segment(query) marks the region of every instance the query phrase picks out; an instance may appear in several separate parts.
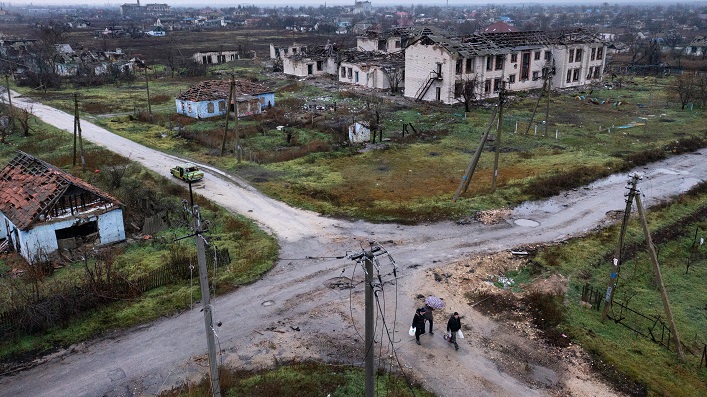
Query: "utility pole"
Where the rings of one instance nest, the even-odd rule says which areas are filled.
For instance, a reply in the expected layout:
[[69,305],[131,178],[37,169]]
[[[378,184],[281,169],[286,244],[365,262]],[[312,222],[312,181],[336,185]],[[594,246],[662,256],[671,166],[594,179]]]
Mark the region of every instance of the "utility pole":
[[[380,246],[370,241],[370,251],[364,250],[360,253],[349,257],[350,259],[364,263],[365,277],[365,344],[364,349],[365,361],[365,397],[374,397],[375,389],[375,371],[373,350],[374,346],[374,288],[382,288],[382,281],[379,274],[378,277],[380,284],[374,284],[373,279],[373,272],[374,268],[373,263],[377,255],[387,254],[394,265],[394,262],[388,253]],[[395,266],[393,272],[397,275],[397,271]]]
[[196,244],[200,286],[202,298],[204,318],[207,340],[210,375],[213,397],[221,397],[219,374],[214,336],[212,312],[212,307],[210,303],[210,294],[208,282],[208,272],[206,263],[206,259],[204,238],[202,234],[200,212],[198,205],[193,205],[192,213],[194,218],[194,224],[195,230],[194,235]]
[[682,348],[677,328],[675,324],[666,289],[665,288],[660,267],[657,256],[648,227],[647,221],[639,191],[635,196],[637,210],[641,219],[643,231],[645,236],[647,246],[653,266],[654,273],[656,277],[664,308],[672,334],[674,338],[677,354],[679,359],[684,361],[685,357]]
[[496,189],[498,170],[498,165],[500,153],[503,116],[503,107],[505,99],[505,82],[501,81],[501,88],[499,93],[498,114],[497,134],[496,135],[494,162],[494,168],[492,180],[492,194]]
[[544,132],[544,136],[547,136],[547,132],[549,121],[550,99],[551,101],[551,87],[552,81],[550,77],[550,71],[546,74],[548,75],[547,82],[547,99],[546,110],[545,119]]
[[468,167],[457,190],[456,191],[452,201],[456,202],[461,195],[467,191],[469,184],[479,160],[485,144],[487,140],[498,110],[498,107],[494,107],[492,115],[486,130],[481,139],[481,141],[473,157],[471,162]]
[[529,130],[536,114],[539,104],[545,91],[547,86],[548,76],[546,76],[543,83],[543,86],[539,94],[535,105],[531,116],[526,129],[525,134],[527,135],[529,132]]
[[223,138],[222,142],[221,151],[221,156],[223,156],[225,152],[226,142],[227,137],[228,125],[230,117],[230,113],[231,103],[233,99],[234,92],[235,82],[232,77],[230,84],[229,97],[226,108],[226,119]]
[[236,145],[237,163],[240,164],[241,162],[241,150],[239,132],[239,119],[238,98],[236,94],[235,107],[235,129]]
[[632,205],[637,189],[637,183],[640,177],[637,172],[630,175],[631,179],[626,187],[629,191],[626,196],[626,205],[618,241],[618,245],[613,260],[613,267],[609,278],[604,308],[602,314],[602,321],[605,321],[608,316],[609,311],[613,302],[613,298],[617,284],[618,276],[623,259],[623,249],[624,239],[631,211]]
[[85,160],[83,147],[82,140],[82,133],[80,123],[80,119],[78,103],[78,94],[74,93],[75,110],[74,127],[74,159],[73,164],[75,167],[76,161],[76,135],[78,132],[78,140],[79,148],[81,159],[82,171],[85,171]]
[[10,119],[10,123],[13,133],[15,130],[15,124],[14,109],[12,105],[11,95],[10,91],[9,80],[9,75],[5,73],[6,91],[7,89],[9,111],[8,112]]
[[151,105],[150,95],[149,86],[149,78],[148,69],[147,65],[145,65],[145,69],[146,87],[147,99],[148,113],[150,117],[150,119],[152,118]]

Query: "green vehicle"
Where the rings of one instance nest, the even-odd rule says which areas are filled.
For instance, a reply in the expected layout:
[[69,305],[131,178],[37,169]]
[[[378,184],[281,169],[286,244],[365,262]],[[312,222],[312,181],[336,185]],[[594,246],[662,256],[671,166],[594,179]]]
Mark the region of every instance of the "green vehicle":
[[170,169],[171,174],[176,177],[180,179],[188,182],[192,182],[200,180],[204,177],[204,173],[199,168],[196,164],[189,163],[178,165]]

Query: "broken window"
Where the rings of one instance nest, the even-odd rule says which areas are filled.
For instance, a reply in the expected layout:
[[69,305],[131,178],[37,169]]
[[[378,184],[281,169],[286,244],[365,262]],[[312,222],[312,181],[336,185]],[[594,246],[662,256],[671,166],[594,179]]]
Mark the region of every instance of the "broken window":
[[583,53],[582,49],[576,49],[575,58],[575,62],[581,62],[582,58],[582,53]]
[[534,60],[536,60],[536,61],[541,59],[541,53],[540,51],[536,51],[534,54]]
[[352,79],[353,76],[353,72],[351,67],[349,67],[348,70],[348,78],[351,79]]
[[522,54],[522,59],[521,68],[520,79],[523,80],[528,80],[530,71],[530,59],[531,55],[530,51],[524,51]]
[[401,41],[399,40],[395,40],[395,48],[401,48]]
[[455,73],[458,75],[462,74],[462,70],[463,60],[461,59],[456,60]]
[[378,50],[381,51],[385,51],[387,46],[387,44],[386,40],[382,39],[380,40],[378,40]]
[[308,64],[307,67],[307,71],[308,75],[312,75],[313,73],[313,66],[312,64]]
[[98,230],[97,221],[93,221],[79,224],[67,228],[55,230],[55,235],[59,248],[64,249],[74,249],[83,244],[83,243],[95,241],[98,236]]
[[296,54],[297,52],[297,48],[292,48],[292,54]]
[[210,113],[214,113],[215,107],[213,102],[209,102],[207,105],[207,112]]
[[603,47],[599,47],[601,48],[597,48],[597,58],[595,59],[599,60],[603,59]]
[[486,79],[484,83],[484,92],[487,93],[491,90],[491,81],[490,79]]
[[570,83],[571,82],[572,72],[573,71],[569,70],[568,69],[566,79],[566,83]]
[[219,106],[219,111],[221,112],[225,112],[226,110],[226,106],[225,101],[222,100],[218,102]]
[[587,79],[591,79],[593,75],[593,71],[594,67],[590,67],[588,68],[588,72],[586,78]]
[[321,61],[317,61],[316,65],[317,67],[317,71],[322,71],[323,69],[323,61],[319,60]]
[[441,100],[441,87],[436,87],[436,100],[439,101]]
[[575,82],[579,80],[580,73],[580,69],[578,68],[579,69],[574,69],[573,74],[573,81],[575,81]]
[[511,55],[511,62],[513,63],[517,63],[518,59],[518,54],[514,53],[512,54]]
[[495,70],[500,70],[503,68],[504,56],[502,55],[496,55],[495,60]]
[[509,84],[511,84],[515,83],[516,76],[515,74],[511,74],[510,76],[509,74],[508,80]]
[[570,49],[569,52],[569,63],[575,62],[574,61],[574,49]]
[[341,67],[341,77],[344,78],[346,77],[346,69],[345,67]]
[[600,66],[596,66],[598,67],[595,67],[594,72],[594,78],[597,79],[600,77]]
[[499,92],[501,89],[502,83],[502,79],[500,78],[495,78],[494,81],[494,92]]
[[539,71],[533,71],[532,74],[532,80],[535,81],[539,79]]
[[486,70],[488,70],[488,71],[492,70],[493,63],[493,59],[491,56],[487,56],[486,61]]
[[592,48],[591,51],[590,60],[595,60],[596,58],[596,48]]
[[545,60],[549,62],[552,58],[552,52],[546,50],[545,53]]
[[467,58],[466,61],[466,73],[468,74],[472,73],[472,62],[473,58]]
[[441,77],[442,71],[442,65],[441,63],[437,63],[436,65],[436,69],[437,77]]

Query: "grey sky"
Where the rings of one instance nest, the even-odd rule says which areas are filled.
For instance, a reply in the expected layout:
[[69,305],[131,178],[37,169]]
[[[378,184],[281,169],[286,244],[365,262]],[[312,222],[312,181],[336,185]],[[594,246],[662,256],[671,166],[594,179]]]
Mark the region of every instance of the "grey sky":
[[[171,6],[185,6],[202,7],[209,6],[215,8],[234,6],[239,4],[246,5],[256,4],[260,6],[286,5],[295,6],[317,6],[325,4],[335,6],[353,5],[356,0],[272,0],[250,1],[228,0],[209,1],[189,0],[141,0],[141,4],[156,3],[165,3]],[[597,5],[606,2],[610,4],[647,3],[680,3],[678,0],[667,0],[662,1],[652,0],[641,1],[636,0],[531,0],[448,0],[449,5],[466,5],[473,7],[486,6],[490,4],[554,4]],[[116,6],[127,3],[136,3],[138,0],[100,0],[96,1],[74,0],[0,0],[0,4],[11,5],[26,5],[31,4],[35,6],[50,5],[72,5],[89,4],[95,6],[103,5]],[[447,0],[371,0],[372,6],[397,5],[409,6],[413,4],[436,5],[447,5]]]

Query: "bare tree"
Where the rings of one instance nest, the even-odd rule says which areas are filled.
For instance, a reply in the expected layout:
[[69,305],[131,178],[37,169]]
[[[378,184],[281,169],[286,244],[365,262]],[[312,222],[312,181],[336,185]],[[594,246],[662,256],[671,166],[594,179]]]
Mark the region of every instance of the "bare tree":
[[478,99],[478,94],[477,90],[479,83],[475,76],[472,78],[467,78],[463,80],[459,81],[455,84],[455,99],[459,100],[459,101],[464,103],[466,113],[469,112],[473,103]]
[[404,65],[395,66],[391,65],[389,66],[383,67],[383,71],[388,80],[389,85],[390,87],[391,93],[396,94],[399,92],[401,83],[403,82],[404,76]]
[[30,125],[31,115],[33,117],[32,108],[28,109],[19,109],[15,112],[16,116],[16,119],[19,124],[22,131],[24,137],[29,137],[31,128]]
[[695,90],[696,81],[698,80],[695,73],[690,73],[686,72],[676,77],[674,85],[671,88],[671,90],[677,97],[681,105],[681,108],[684,109],[687,104],[692,101],[695,96]]

